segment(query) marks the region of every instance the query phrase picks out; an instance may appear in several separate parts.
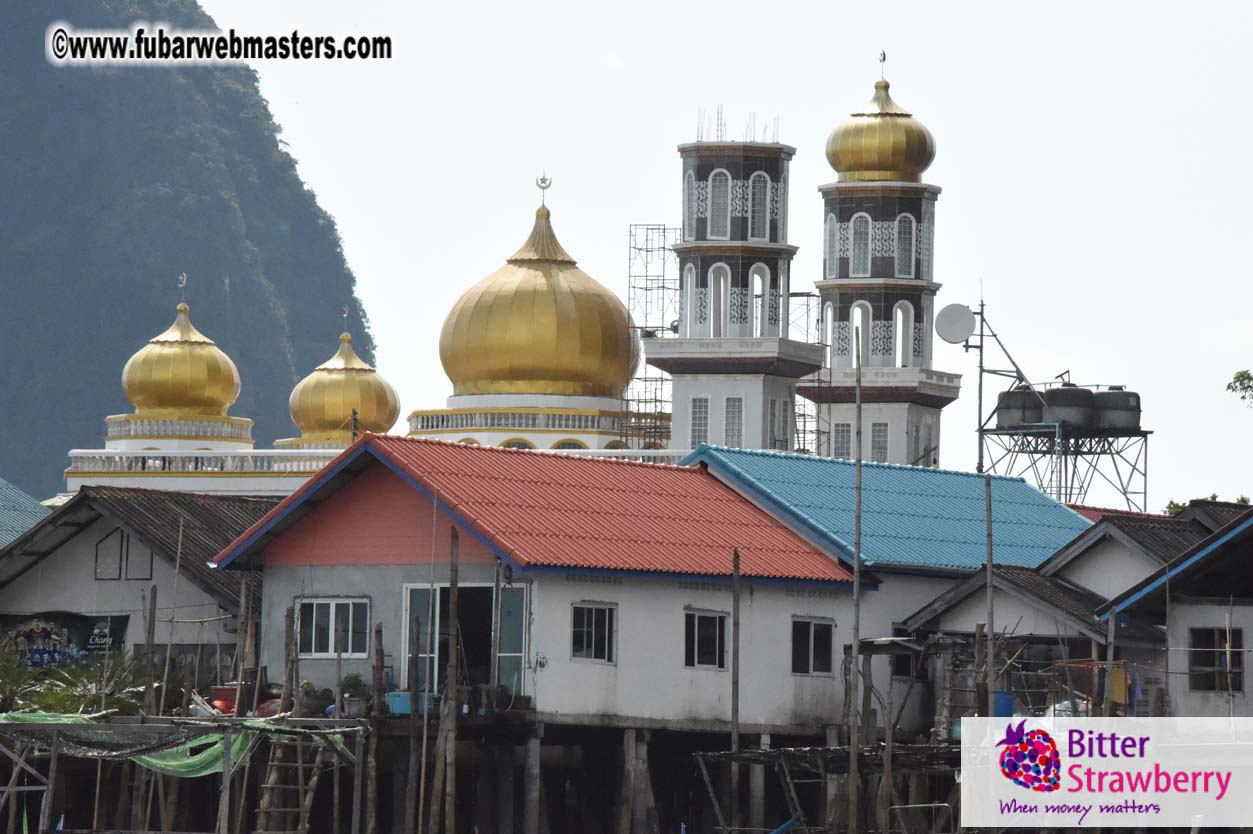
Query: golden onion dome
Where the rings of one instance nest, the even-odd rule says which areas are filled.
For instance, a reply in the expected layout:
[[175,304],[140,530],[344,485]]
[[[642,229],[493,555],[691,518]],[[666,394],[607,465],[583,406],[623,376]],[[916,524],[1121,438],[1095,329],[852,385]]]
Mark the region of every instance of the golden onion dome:
[[440,340],[440,359],[457,395],[505,393],[620,397],[636,367],[638,349],[628,313],[620,298],[578,268],[573,258],[560,246],[551,227],[549,209],[540,206],[529,238],[505,265],[466,291],[453,307],[444,324]]
[[838,174],[840,182],[881,181],[918,182],[935,156],[935,142],[928,129],[893,101],[889,93],[889,83],[885,80],[876,81],[874,96],[862,112],[855,113],[831,133],[826,143],[826,157]]
[[353,349],[351,335],[345,331],[340,337],[340,347],[334,355],[299,382],[292,391],[289,401],[290,414],[305,440],[348,443],[351,439],[351,422],[353,411],[357,412],[357,430],[382,433],[391,428],[399,414],[399,403],[395,390],[374,368],[359,357]]
[[240,378],[235,364],[213,341],[198,331],[190,322],[188,304],[179,303],[175,322],[165,331],[152,339],[129,359],[122,372],[123,387],[137,415],[169,418],[224,417],[240,392]]

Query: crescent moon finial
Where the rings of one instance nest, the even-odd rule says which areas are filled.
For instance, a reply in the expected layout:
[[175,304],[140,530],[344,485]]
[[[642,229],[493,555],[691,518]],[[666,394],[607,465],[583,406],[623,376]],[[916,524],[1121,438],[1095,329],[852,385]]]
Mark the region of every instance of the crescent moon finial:
[[545,205],[545,197],[544,192],[551,187],[552,181],[545,171],[540,177],[535,180],[535,184],[541,191],[541,205]]

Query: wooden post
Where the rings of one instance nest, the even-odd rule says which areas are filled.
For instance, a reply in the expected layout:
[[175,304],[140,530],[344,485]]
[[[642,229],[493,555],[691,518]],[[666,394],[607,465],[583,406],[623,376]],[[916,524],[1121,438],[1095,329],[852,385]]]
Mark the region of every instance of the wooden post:
[[1111,610],[1108,617],[1107,632],[1107,639],[1105,649],[1105,676],[1103,714],[1106,718],[1112,716],[1114,712],[1114,704],[1112,687],[1117,613]]
[[222,758],[222,780],[217,829],[217,834],[229,834],[229,820],[232,764],[231,759],[231,730],[229,726],[224,731],[222,738],[223,747]]
[[[383,711],[384,665],[385,661],[382,644],[382,623],[376,623],[374,627],[372,694],[372,713],[365,774],[366,784],[366,834],[377,834],[378,792],[378,765],[377,756],[378,740]],[[362,767],[359,761],[357,767]]]
[[364,754],[363,731],[359,731],[355,736],[354,745],[354,755],[355,759],[353,781],[352,816],[350,830],[352,834],[360,834],[361,822],[361,802],[363,783]]
[[495,834],[497,829],[494,816],[495,788],[495,776],[498,758],[494,749],[482,744],[479,749],[475,810],[473,824],[478,834]]
[[445,834],[456,834],[456,780],[457,770],[456,753],[457,723],[459,708],[459,661],[461,646],[458,603],[459,599],[459,533],[454,525],[450,531],[450,633],[446,698],[449,703],[445,745],[447,760],[445,771],[446,786],[445,791],[445,815],[444,828]]
[[[404,806],[405,810],[405,832],[417,832],[420,818],[418,790],[420,786],[424,789],[426,737],[424,733],[421,741],[423,757],[419,762],[419,726],[418,670],[419,666],[417,647],[420,633],[420,619],[415,616],[410,620],[409,631],[408,686],[409,690],[410,710],[408,725],[408,764]],[[434,594],[436,590],[432,587],[429,593]],[[428,633],[431,628],[429,621],[427,625]]]
[[295,615],[293,607],[288,607],[285,612],[284,643],[284,672],[283,685],[280,698],[280,712],[287,712],[292,711],[295,684],[293,678],[294,673],[293,662],[293,653],[298,648],[296,640]]
[[157,601],[157,585],[151,585],[149,601],[148,614],[145,626],[146,663],[148,667],[147,681],[144,702],[145,710],[150,714],[156,714],[154,691],[155,681],[153,676],[155,668],[154,653]]
[[[750,769],[750,825],[755,829],[765,829],[765,773],[763,765],[752,765]],[[762,733],[759,739],[759,749],[766,750],[770,749],[771,743],[771,735]]]
[[538,731],[527,738],[524,772],[524,817],[523,834],[540,834],[540,782],[541,778],[540,753],[541,739]]
[[[245,658],[247,642],[247,626],[250,616],[250,601],[248,593],[248,574],[241,574],[241,582],[239,615],[237,619],[237,640],[236,655],[237,677],[235,692],[235,698],[234,717],[243,717],[246,713],[244,705],[244,678]],[[168,656],[171,647],[166,647]]]
[[50,830],[52,807],[57,775],[60,740],[58,732],[54,732],[51,746],[47,784],[41,805],[38,833],[43,834]]
[[336,681],[334,694],[333,717],[338,719],[343,717],[343,693],[342,689],[343,677],[343,641],[347,635],[347,623],[345,622],[341,628],[337,622],[335,631],[336,663],[335,671],[336,675]]
[[651,773],[648,749],[650,734],[650,730],[642,730],[637,733],[636,742],[636,772],[633,811],[632,834],[659,834],[656,806],[651,784]]
[[502,562],[497,556],[494,567],[494,586],[493,597],[491,650],[488,695],[488,711],[494,711],[496,703],[499,680],[499,658],[501,610],[502,572]]
[[302,710],[304,693],[300,672],[299,629],[297,619],[292,631],[293,637],[293,643],[291,649],[292,677],[293,685],[293,703],[292,708],[294,716],[298,717]]
[[993,574],[994,568],[992,514],[992,478],[990,473],[985,475],[985,518],[986,558],[986,626],[985,637],[987,641],[986,653],[985,682],[987,702],[987,716],[991,717],[995,715],[995,644]]
[[864,359],[859,327],[853,328],[854,354],[856,358],[855,396],[855,487],[852,621],[851,628],[852,655],[850,665],[849,754],[848,834],[860,834],[860,783],[858,758],[861,741],[858,705],[860,686],[858,663],[860,652],[860,606],[861,574],[863,429],[862,400],[862,366]]
[[621,798],[617,823],[617,834],[631,834],[637,760],[635,751],[636,743],[636,729],[628,728],[623,731],[623,769],[621,791]]
[[986,711],[987,706],[990,701],[986,688],[986,676],[985,669],[991,663],[987,655],[987,650],[991,644],[985,639],[987,631],[984,623],[975,623],[974,648],[975,657],[974,684],[976,691],[974,695],[974,707],[976,716],[990,717]]
[[[740,555],[737,547],[732,553],[732,582],[733,598],[732,602],[731,715],[731,748],[733,752],[740,752],[739,716],[740,603],[741,599],[740,570]],[[739,827],[740,821],[740,770],[738,762],[732,761],[730,765],[730,811],[732,827]]]

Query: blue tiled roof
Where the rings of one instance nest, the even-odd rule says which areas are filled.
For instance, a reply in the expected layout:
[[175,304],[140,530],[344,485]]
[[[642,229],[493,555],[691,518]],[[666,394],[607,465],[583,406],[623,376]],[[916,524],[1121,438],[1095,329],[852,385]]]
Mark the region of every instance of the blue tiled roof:
[[4,547],[30,528],[48,513],[48,509],[35,499],[0,477],[0,547]]
[[[862,559],[865,566],[961,570],[977,570],[985,560],[985,515],[984,476],[976,474],[928,468],[865,463],[863,469]],[[851,461],[766,451],[743,450],[701,445],[683,463],[701,463],[771,511],[798,524],[817,539],[825,540],[850,558],[853,552],[855,464]],[[1088,527],[1090,522],[1065,505],[1051,499],[1019,478],[992,476],[994,559],[996,563],[1034,568]]]

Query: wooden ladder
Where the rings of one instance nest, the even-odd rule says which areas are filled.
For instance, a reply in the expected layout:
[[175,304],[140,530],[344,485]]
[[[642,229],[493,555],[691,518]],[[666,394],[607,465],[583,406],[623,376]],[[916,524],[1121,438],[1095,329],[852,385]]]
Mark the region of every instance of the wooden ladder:
[[334,762],[334,754],[322,745],[299,736],[291,739],[272,735],[266,779],[262,787],[255,834],[308,834],[312,807],[322,771]]

